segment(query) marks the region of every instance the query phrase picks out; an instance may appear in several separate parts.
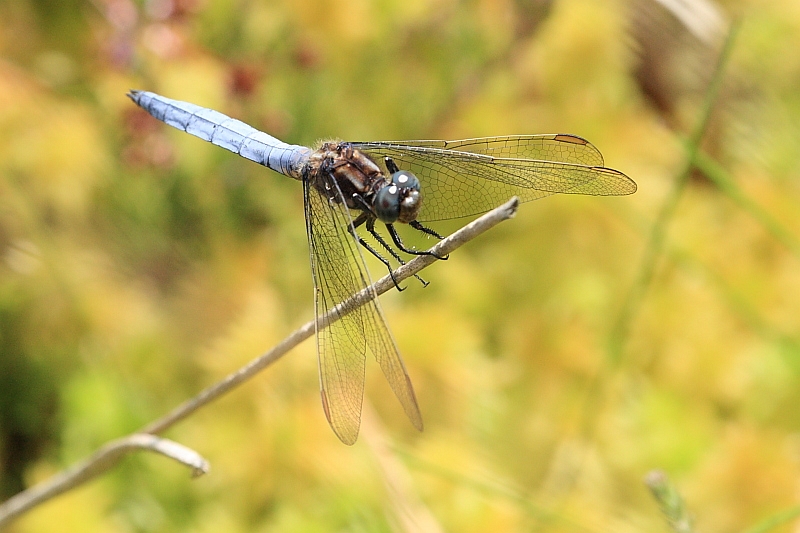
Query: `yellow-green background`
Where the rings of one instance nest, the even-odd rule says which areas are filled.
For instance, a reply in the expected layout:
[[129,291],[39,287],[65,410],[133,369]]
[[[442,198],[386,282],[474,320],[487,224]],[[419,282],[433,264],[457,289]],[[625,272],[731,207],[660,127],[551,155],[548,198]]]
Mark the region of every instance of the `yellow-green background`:
[[[267,349],[312,317],[312,292],[299,184],[144,116],[124,95],[132,87],[220,109],[289,142],[307,144],[329,137],[364,140],[571,132],[588,138],[602,150],[608,165],[626,172],[640,185],[636,196],[620,198],[553,197],[522,206],[518,216],[422,273],[432,285],[387,294],[381,300],[415,385],[427,428],[420,435],[410,426],[373,361],[367,367],[367,395],[383,425],[366,425],[356,446],[344,447],[329,429],[321,409],[313,341],[306,342],[260,376],[165,434],[205,455],[212,473],[192,481],[185,468],[156,455],[134,455],[103,477],[46,504],[17,521],[12,532],[190,532],[400,531],[408,518],[450,531],[666,531],[668,526],[641,480],[654,467],[668,472],[695,515],[698,532],[741,531],[800,504],[800,136],[800,5],[795,1],[729,0],[724,12],[743,20],[725,74],[742,106],[728,105],[714,155],[744,194],[737,202],[708,180],[692,179],[678,203],[650,284],[625,325],[621,352],[610,341],[624,303],[640,278],[650,229],[687,157],[682,141],[646,100],[631,75],[636,61],[627,3],[613,1],[415,0],[183,0],[180,13],[164,18],[166,2],[5,0],[0,3],[0,455],[3,498],[84,458],[105,442],[135,430]],[[390,454],[380,459],[366,437],[388,437]],[[696,99],[680,111],[689,125],[702,114]],[[747,201],[768,213],[772,226],[751,212]],[[789,532],[799,527],[790,521],[775,530]],[[386,487],[407,479],[400,494]]]

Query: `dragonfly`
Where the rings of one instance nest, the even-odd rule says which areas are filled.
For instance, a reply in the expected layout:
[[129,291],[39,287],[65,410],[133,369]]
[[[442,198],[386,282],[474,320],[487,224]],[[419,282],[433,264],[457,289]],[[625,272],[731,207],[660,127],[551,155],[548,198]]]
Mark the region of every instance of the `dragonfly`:
[[[363,226],[382,250],[401,265],[405,262],[400,252],[412,255],[434,255],[405,246],[395,226],[402,223],[426,235],[442,239],[441,235],[422,223],[479,215],[515,196],[524,202],[558,193],[606,196],[634,194],[637,184],[620,171],[605,167],[601,152],[585,139],[571,134],[541,134],[477,138],[451,141],[433,140],[361,142],[326,141],[314,148],[286,143],[218,111],[144,91],[131,90],[127,96],[158,120],[302,182],[305,219],[314,289],[315,330],[323,411],[334,433],[344,444],[353,445],[358,437],[364,393],[367,352],[371,352],[413,426],[422,432],[423,422],[412,382],[376,297],[359,308],[341,310],[335,305],[371,284],[362,249],[381,260],[392,274],[392,263],[357,232]],[[376,222],[384,225],[395,248],[375,229]],[[323,322],[322,318],[332,308],[338,316]]]

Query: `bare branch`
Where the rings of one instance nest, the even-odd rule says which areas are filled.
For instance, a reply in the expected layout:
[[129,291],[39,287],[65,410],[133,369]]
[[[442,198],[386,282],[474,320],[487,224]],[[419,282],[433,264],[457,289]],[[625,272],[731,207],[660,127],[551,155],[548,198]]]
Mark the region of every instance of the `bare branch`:
[[[91,479],[115,466],[124,455],[134,450],[145,449],[161,453],[191,467],[195,476],[208,472],[208,463],[195,452],[177,443],[153,436],[162,432],[256,375],[314,333],[314,322],[311,321],[294,332],[272,349],[182,404],[166,415],[148,425],[139,432],[108,443],[86,460],[38,485],[19,493],[0,505],[0,528],[34,507]],[[429,250],[438,256],[444,256],[501,222],[514,216],[519,203],[515,196],[506,203],[475,220],[439,242]],[[321,324],[327,325],[334,322],[341,316],[361,306],[394,287],[394,280],[388,275],[339,304],[319,319]],[[399,283],[437,261],[435,257],[425,255],[417,257],[394,271],[394,277]]]
[[149,434],[136,433],[107,443],[87,459],[58,474],[45,482],[15,495],[0,506],[0,528],[34,507],[91,479],[115,466],[125,455],[136,450],[147,450],[159,453],[175,460],[191,468],[193,478],[206,473],[209,469],[208,462],[196,452],[176,442]]

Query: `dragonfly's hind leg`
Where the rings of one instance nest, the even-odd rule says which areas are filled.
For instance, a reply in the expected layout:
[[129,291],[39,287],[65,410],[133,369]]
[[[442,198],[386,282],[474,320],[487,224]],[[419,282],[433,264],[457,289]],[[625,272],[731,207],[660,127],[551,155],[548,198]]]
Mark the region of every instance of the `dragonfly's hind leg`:
[[[422,251],[406,248],[402,241],[393,224],[388,224],[387,222],[386,226],[396,246],[403,252],[414,255],[426,255],[434,257],[441,260],[446,260],[449,256],[442,256],[430,251]],[[442,238],[432,230],[430,233],[440,239]]]
[[[366,223],[367,230],[379,244],[393,256],[402,266],[406,263],[400,256],[383,238],[375,229],[375,218],[369,218]],[[425,288],[429,283],[415,273],[414,275],[422,284]]]

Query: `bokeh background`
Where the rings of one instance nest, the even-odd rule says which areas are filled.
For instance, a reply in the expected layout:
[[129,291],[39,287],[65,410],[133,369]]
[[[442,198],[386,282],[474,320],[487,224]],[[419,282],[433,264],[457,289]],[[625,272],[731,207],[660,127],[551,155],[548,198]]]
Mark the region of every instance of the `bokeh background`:
[[[193,481],[185,468],[157,455],[134,454],[109,473],[28,513],[9,529],[16,532],[557,531],[667,531],[669,526],[642,480],[648,471],[662,468],[682,494],[699,531],[796,531],[800,488],[800,3],[793,0],[629,0],[145,0],[7,0],[0,3],[0,500],[48,478],[111,440],[136,430],[262,352],[312,317],[312,290],[299,184],[151,119],[124,96],[133,87],[219,109],[289,142],[311,145],[319,139],[377,140],[568,132],[586,137],[602,150],[608,166],[624,171],[640,184],[636,195],[622,198],[552,197],[522,206],[518,216],[423,272],[432,284],[382,296],[384,308],[416,387],[427,429],[419,434],[409,425],[375,363],[368,364],[367,412],[359,443],[347,448],[334,437],[321,410],[314,345],[309,340],[255,379],[166,433],[209,459],[212,473]],[[739,22],[695,167],[681,180],[726,36],[734,20]],[[458,223],[435,226],[449,233]]]

